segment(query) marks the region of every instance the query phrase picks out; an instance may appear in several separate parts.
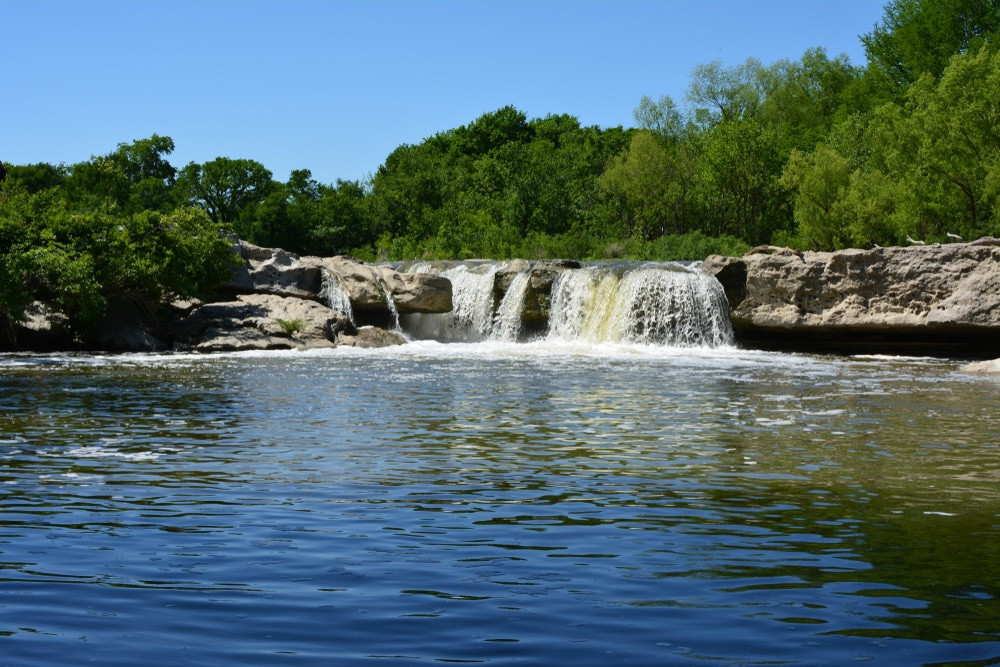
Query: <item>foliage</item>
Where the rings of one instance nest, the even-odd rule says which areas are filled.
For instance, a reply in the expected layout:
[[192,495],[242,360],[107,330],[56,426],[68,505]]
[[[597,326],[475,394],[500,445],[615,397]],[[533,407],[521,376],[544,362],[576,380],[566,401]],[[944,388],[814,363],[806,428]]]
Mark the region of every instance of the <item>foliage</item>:
[[827,142],[808,154],[795,153],[786,166],[781,182],[792,190],[800,241],[806,246],[824,248],[906,242],[906,237],[929,241],[945,241],[948,234],[969,238],[1000,232],[1000,209],[998,205],[1000,166],[1000,55],[985,45],[975,51],[954,56],[938,78],[926,73],[908,88],[903,104],[886,103],[858,117],[846,120],[832,129]]
[[954,55],[977,50],[981,44],[994,38],[1000,26],[1000,4],[993,0],[889,0],[885,6],[882,22],[861,37],[869,63],[869,75],[892,96],[900,96],[925,73],[936,79],[941,76]]
[[126,300],[154,307],[166,299],[193,295],[214,288],[228,273],[233,254],[231,242],[222,235],[222,229],[200,210],[183,207],[166,212],[150,209],[128,214],[110,200],[99,207],[82,210],[75,200],[68,200],[60,186],[31,193],[21,182],[12,178],[0,187],[0,314],[9,332],[11,323],[21,320],[29,303],[36,300],[48,302],[63,311],[78,334],[85,334],[90,324],[103,315],[107,302]]
[[178,187],[184,200],[191,204],[202,207],[216,223],[236,224],[238,232],[250,231],[239,227],[240,216],[251,207],[264,201],[273,189],[272,174],[261,164],[252,160],[220,157],[200,165],[191,162],[181,172],[178,179]]
[[132,213],[144,210],[165,210],[173,205],[171,190],[174,184],[176,171],[164,157],[174,150],[173,139],[154,134],[148,139],[136,140],[130,144],[120,143],[115,152],[102,156],[94,156],[89,161],[73,165],[69,170],[69,176],[64,183],[68,200],[78,206],[91,207],[114,205],[124,211]]
[[709,236],[697,230],[683,234],[668,234],[648,243],[642,254],[644,258],[660,261],[684,261],[701,260],[712,254],[734,256],[739,256],[750,250],[750,246],[745,240],[729,235]]
[[304,328],[305,322],[301,319],[284,320],[276,317],[276,321],[286,335],[291,336],[301,332]]

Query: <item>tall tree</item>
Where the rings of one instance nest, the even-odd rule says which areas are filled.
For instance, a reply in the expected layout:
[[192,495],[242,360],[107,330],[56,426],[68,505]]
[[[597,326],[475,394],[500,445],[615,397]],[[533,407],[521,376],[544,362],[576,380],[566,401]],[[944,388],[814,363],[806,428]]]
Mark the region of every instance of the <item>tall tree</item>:
[[760,107],[760,119],[777,132],[786,152],[792,149],[808,150],[825,137],[835,123],[846,118],[852,110],[846,97],[849,90],[860,74],[850,63],[845,54],[831,60],[822,48],[808,49],[798,61],[780,60],[767,67],[762,77],[765,96]]
[[[189,202],[204,208],[213,221],[232,224],[239,220],[240,214],[252,206],[263,202],[274,187],[271,172],[255,160],[220,157],[200,165],[192,162],[183,169],[178,179],[178,187]],[[238,234],[245,231],[237,229]]]
[[766,93],[763,88],[765,69],[759,60],[751,57],[739,66],[726,67],[719,60],[697,66],[693,73],[693,79],[689,87],[688,96],[689,101],[696,106],[696,118],[704,125],[712,125],[722,122],[743,120],[755,117]]
[[861,37],[869,63],[869,72],[892,94],[898,96],[922,74],[926,73],[936,78],[942,74],[952,56],[965,52],[978,42],[993,39],[1000,28],[1000,2],[996,0],[890,0],[885,6],[882,21]]
[[789,216],[785,209],[787,202],[776,184],[781,172],[782,162],[775,133],[756,120],[740,120],[720,123],[712,128],[703,139],[700,154],[700,169],[697,184],[697,193],[706,232],[714,235],[729,234],[756,244],[769,242],[773,233],[788,224]]
[[103,156],[94,156],[87,162],[77,164],[72,167],[66,183],[70,197],[79,202],[86,201],[95,202],[104,201],[113,203],[123,210],[131,213],[146,210],[167,210],[174,205],[172,189],[175,183],[176,170],[165,158],[175,149],[172,138],[153,134],[150,138],[137,140],[130,143],[120,143],[115,151]]

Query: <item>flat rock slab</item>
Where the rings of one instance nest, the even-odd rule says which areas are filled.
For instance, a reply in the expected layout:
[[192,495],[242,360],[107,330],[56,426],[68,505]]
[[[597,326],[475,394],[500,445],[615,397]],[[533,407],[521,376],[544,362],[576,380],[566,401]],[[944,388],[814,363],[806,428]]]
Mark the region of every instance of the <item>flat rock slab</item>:
[[773,349],[802,349],[838,352],[868,352],[945,354],[951,356],[995,356],[1000,346],[1000,247],[980,242],[831,252],[801,252],[774,248],[736,258],[713,256],[705,260],[704,269],[719,278],[729,298],[734,329],[742,343]]
[[354,328],[344,315],[314,301],[292,297],[267,294],[244,294],[231,301],[207,303],[196,309],[179,323],[174,332],[175,347],[203,352],[333,347],[341,333],[354,333]]

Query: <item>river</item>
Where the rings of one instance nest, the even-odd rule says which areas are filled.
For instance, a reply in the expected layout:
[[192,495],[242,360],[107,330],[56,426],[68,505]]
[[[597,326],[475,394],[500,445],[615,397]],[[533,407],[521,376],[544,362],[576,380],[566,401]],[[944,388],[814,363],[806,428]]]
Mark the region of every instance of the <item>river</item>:
[[486,342],[417,341],[392,349],[190,355],[0,355],[0,665],[483,663],[493,665],[685,665],[1000,664],[1000,384],[960,373],[959,362],[921,358],[830,357],[752,352],[724,344],[709,347],[557,340]]

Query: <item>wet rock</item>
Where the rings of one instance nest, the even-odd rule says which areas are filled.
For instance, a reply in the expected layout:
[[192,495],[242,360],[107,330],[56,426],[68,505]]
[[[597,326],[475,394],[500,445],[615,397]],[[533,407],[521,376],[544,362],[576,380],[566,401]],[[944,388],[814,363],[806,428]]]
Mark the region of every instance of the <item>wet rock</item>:
[[405,344],[408,341],[398,332],[370,326],[357,329],[353,335],[344,333],[338,337],[338,344],[348,346],[363,348],[379,348]]

